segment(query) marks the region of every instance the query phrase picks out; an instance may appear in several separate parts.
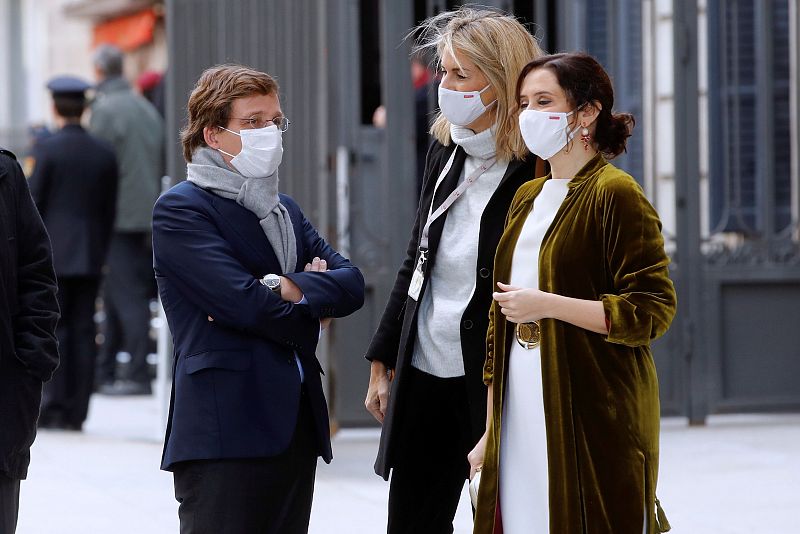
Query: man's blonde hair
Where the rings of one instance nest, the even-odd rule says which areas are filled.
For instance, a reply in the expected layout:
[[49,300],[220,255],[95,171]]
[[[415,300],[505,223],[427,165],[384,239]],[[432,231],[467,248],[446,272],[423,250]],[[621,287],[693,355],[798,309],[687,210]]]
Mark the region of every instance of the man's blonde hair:
[[204,127],[215,127],[228,125],[233,103],[236,99],[257,95],[278,95],[279,89],[276,80],[267,74],[241,65],[225,64],[206,69],[201,75],[188,100],[188,124],[180,133],[184,157],[187,162],[191,162],[193,151],[206,145],[203,132]]
[[[443,54],[448,53],[457,61],[456,52],[471,60],[487,79],[494,90],[497,101],[494,107],[496,122],[496,146],[498,160],[523,159],[528,153],[518,127],[516,113],[517,103],[516,84],[518,75],[528,62],[544,55],[537,41],[515,17],[497,10],[463,7],[457,10],[442,13],[425,20],[409,34],[416,37],[417,43],[414,49],[417,53],[436,50],[436,67],[440,67]],[[429,131],[436,140],[447,146],[451,143],[450,124],[440,111]]]

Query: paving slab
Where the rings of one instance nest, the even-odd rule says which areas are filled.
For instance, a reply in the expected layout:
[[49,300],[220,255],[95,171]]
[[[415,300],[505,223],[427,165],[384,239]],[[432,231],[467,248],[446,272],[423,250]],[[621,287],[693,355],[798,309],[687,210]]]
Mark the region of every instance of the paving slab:
[[[153,397],[115,398],[94,396],[84,433],[41,431],[33,448],[29,479],[22,483],[19,534],[174,534],[178,532],[177,508],[170,474],[159,470],[161,447],[157,401]],[[800,414],[776,415],[739,415],[710,417],[706,426],[692,428],[681,418],[665,419],[662,424],[659,494],[676,534],[795,534],[799,531],[797,515],[800,510]],[[349,429],[340,431],[334,439],[334,461],[331,465],[319,464],[310,529],[311,534],[378,534],[385,531],[388,485],[371,471],[378,440],[377,429]],[[465,489],[456,515],[455,534],[471,533],[471,514]]]

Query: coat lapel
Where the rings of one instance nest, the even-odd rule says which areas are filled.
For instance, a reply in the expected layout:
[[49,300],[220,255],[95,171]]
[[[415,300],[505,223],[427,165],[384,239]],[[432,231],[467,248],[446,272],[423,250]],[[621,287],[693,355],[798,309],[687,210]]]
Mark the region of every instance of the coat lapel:
[[[449,171],[436,191],[432,200],[432,210],[429,204],[424,211],[426,223],[429,214],[441,205],[458,185],[464,166],[467,155],[463,149],[456,145],[456,154],[452,165]],[[431,224],[429,235],[429,249],[432,253],[431,256],[435,256],[442,233],[447,214],[446,212]],[[441,160],[442,164],[441,167],[437,169],[435,179],[437,180],[445,165],[450,156],[450,152]],[[424,229],[421,227],[420,232]]]
[[234,200],[226,199],[213,195],[212,204],[217,211],[221,215],[227,231],[237,236],[236,250],[244,253],[246,257],[245,264],[252,268],[268,266],[272,272],[276,272],[280,263],[262,228],[256,215],[238,204]]

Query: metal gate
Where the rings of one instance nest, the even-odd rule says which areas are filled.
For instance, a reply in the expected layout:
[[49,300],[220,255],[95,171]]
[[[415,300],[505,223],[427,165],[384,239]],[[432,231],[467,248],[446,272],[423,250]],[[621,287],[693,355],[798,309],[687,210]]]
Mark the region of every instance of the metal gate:
[[[711,132],[701,131],[698,103],[698,2],[672,2],[674,43],[675,191],[676,235],[668,237],[679,300],[678,316],[669,333],[654,345],[664,414],[687,415],[692,423],[702,423],[709,412],[800,409],[800,330],[795,312],[800,295],[798,159],[797,0],[707,0],[710,95]],[[337,322],[323,339],[321,355],[328,372],[330,403],[336,421],[345,426],[373,424],[362,405],[370,369],[363,355],[380,318],[406,246],[415,207],[413,100],[405,35],[417,20],[462,3],[450,0],[276,0],[169,0],[168,126],[173,135],[169,153],[169,174],[180,180],[184,173],[176,133],[184,121],[187,95],[203,68],[222,62],[242,62],[275,75],[281,85],[283,109],[294,124],[286,136],[281,189],[295,197],[325,238],[351,258],[365,273],[368,295],[362,312]],[[584,49],[601,59],[615,80],[618,107],[643,116],[642,2],[638,0],[498,0],[486,3],[521,15],[550,51]],[[639,178],[652,142],[638,135],[631,139],[628,156],[615,162]],[[702,206],[698,147],[706,134],[711,150],[710,206]],[[703,221],[709,211],[715,223],[734,212],[742,227],[718,226],[703,232]],[[371,126],[371,113],[378,104],[387,103],[387,128]],[[758,61],[733,46],[740,41],[754,50]],[[747,64],[755,67],[751,84],[741,84]],[[751,137],[744,137],[748,118],[754,118]],[[791,159],[793,167],[780,165]]]

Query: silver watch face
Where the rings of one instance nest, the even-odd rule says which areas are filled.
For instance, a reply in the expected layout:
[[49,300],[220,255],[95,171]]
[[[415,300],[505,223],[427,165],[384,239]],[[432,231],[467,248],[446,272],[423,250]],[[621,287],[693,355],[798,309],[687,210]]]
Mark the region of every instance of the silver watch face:
[[273,274],[267,274],[262,279],[262,283],[266,286],[273,291],[280,287],[280,276]]

